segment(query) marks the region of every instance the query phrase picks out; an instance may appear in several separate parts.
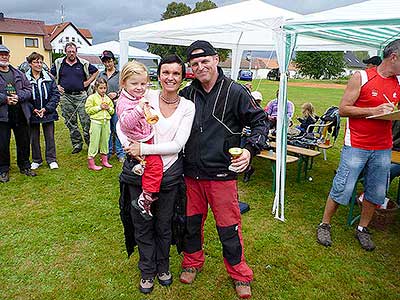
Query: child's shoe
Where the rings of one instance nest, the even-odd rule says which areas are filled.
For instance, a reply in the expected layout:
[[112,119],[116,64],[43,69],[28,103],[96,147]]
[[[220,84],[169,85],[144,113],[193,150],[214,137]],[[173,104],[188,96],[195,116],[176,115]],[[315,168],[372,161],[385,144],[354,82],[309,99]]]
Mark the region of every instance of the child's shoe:
[[152,197],[152,193],[144,192],[142,192],[139,197],[137,201],[138,206],[141,213],[144,218],[148,217],[150,220],[153,216],[151,212],[151,205],[154,200]]
[[112,166],[113,165],[109,164],[107,155],[105,154],[101,154],[101,162],[103,166],[108,168],[112,168]]
[[142,176],[144,172],[144,170],[143,165],[139,163],[140,164],[136,164],[132,169],[132,172],[137,175],[140,176]]
[[88,160],[88,168],[91,170],[98,171],[102,169],[102,167],[101,166],[97,166],[94,161],[94,158],[93,157],[89,157]]

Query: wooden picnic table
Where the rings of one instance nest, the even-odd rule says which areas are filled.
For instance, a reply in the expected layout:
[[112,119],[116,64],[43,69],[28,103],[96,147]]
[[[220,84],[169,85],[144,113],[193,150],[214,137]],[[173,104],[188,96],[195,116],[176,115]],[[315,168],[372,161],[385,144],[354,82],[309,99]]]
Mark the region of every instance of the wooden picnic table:
[[[294,154],[299,157],[298,163],[297,182],[300,182],[301,173],[304,165],[304,171],[305,179],[308,179],[308,171],[312,169],[313,162],[313,158],[321,154],[320,153],[319,151],[318,151],[306,148],[299,147],[291,145],[287,145],[287,152],[289,152]],[[274,142],[270,142],[270,146],[274,148],[276,148],[276,143]]]
[[[263,150],[256,156],[263,158],[269,159],[271,162],[271,166],[273,175],[273,179],[272,192],[275,192],[276,188],[276,153],[272,151],[264,150]],[[298,157],[287,155],[286,158],[286,164],[292,163],[298,161],[299,159]]]

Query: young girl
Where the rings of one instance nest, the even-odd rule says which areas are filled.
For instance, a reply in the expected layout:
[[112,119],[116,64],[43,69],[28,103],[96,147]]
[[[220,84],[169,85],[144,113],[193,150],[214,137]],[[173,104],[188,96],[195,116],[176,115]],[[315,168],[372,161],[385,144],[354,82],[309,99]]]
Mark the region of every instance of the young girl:
[[101,162],[104,167],[110,168],[113,166],[108,163],[108,159],[107,155],[108,151],[108,144],[110,132],[110,121],[111,117],[114,112],[113,101],[106,95],[107,87],[107,81],[103,78],[98,78],[95,83],[95,93],[89,96],[86,101],[85,109],[91,120],[90,129],[90,141],[88,151],[88,168],[97,171],[102,169],[102,167],[95,164],[94,158],[100,149],[101,158]]
[[302,113],[303,117],[301,118],[297,118],[297,119],[300,123],[301,124],[295,127],[301,131],[301,135],[307,132],[307,130],[308,126],[314,124],[318,119],[318,118],[314,113],[314,108],[312,104],[308,102],[302,105]]
[[[119,125],[121,130],[131,141],[144,142],[149,144],[153,143],[154,130],[151,124],[153,124],[158,121],[158,117],[151,111],[147,100],[144,96],[147,90],[149,79],[147,68],[142,64],[135,61],[131,61],[124,66],[120,76],[120,85],[122,89],[116,109],[119,121]],[[145,159],[145,166],[142,177],[142,191],[137,201],[133,201],[132,205],[141,212],[142,216],[146,219],[152,219],[151,203],[159,199],[153,194],[159,192],[163,171],[163,164],[160,155],[147,155]]]

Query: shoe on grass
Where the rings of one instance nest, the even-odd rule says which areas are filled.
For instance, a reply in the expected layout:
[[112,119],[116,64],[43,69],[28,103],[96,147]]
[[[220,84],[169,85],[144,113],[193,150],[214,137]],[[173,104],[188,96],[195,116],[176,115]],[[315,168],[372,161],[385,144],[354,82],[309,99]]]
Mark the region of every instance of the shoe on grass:
[[367,251],[372,251],[375,249],[375,245],[373,241],[372,240],[371,235],[372,235],[366,227],[365,228],[364,226],[362,231],[358,230],[358,228],[356,229],[355,236],[359,242],[362,248]]
[[145,293],[143,294],[148,294],[152,292],[154,285],[154,279],[152,278],[147,279],[141,278],[139,285],[139,288],[140,292]]
[[172,274],[168,271],[164,273],[161,273],[157,274],[158,282],[159,280],[160,285],[164,286],[168,286],[172,284]]
[[9,181],[9,173],[8,171],[6,172],[0,173],[0,181],[1,183],[5,183]]
[[57,162],[52,162],[49,164],[49,168],[53,170],[54,169],[58,169],[59,167]]
[[73,149],[71,153],[72,154],[76,154],[82,151],[82,148],[80,147],[77,147],[73,148]]
[[33,177],[37,176],[37,174],[29,168],[24,169],[20,170],[20,173],[25,175],[28,176]]
[[244,299],[246,299],[251,298],[251,291],[250,282],[237,281],[235,280],[234,282],[235,290],[239,298]]
[[331,237],[331,225],[329,224],[323,223],[319,225],[317,229],[317,241],[318,243],[327,247],[331,246],[332,242]]
[[34,170],[38,169],[42,164],[43,163],[32,162],[31,165],[31,169]]
[[180,277],[180,282],[187,284],[191,284],[195,280],[197,273],[198,273],[202,270],[194,267],[189,267],[187,268],[183,268]]

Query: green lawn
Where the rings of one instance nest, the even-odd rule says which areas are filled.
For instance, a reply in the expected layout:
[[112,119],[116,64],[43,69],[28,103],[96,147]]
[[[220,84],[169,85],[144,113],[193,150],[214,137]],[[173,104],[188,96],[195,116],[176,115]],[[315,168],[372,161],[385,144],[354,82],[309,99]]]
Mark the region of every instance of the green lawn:
[[[178,282],[181,258],[173,247],[171,253],[171,268],[175,281],[169,289],[156,284],[153,293],[147,296],[140,294],[137,287],[140,276],[137,267],[138,255],[137,251],[127,260],[119,215],[118,200],[119,190],[118,177],[121,166],[114,157],[111,161],[113,168],[97,172],[89,171],[86,166],[86,152],[72,156],[68,133],[61,120],[56,127],[57,152],[60,169],[50,171],[47,166],[40,167],[37,178],[27,178],[19,173],[13,155],[10,183],[0,185],[0,299],[225,299],[236,299],[233,287],[222,262],[222,252],[211,213],[206,223],[205,238],[206,265],[192,286],[183,285]],[[333,221],[333,248],[324,248],[315,242],[315,229],[321,218],[324,205],[338,161],[342,137],[340,137],[335,146],[328,151],[328,161],[323,161],[322,155],[316,158],[310,174],[314,180],[296,183],[296,164],[288,165],[286,191],[286,222],[276,221],[271,214],[273,195],[271,191],[272,180],[270,162],[259,158],[253,160],[256,171],[251,181],[245,185],[239,180],[240,199],[250,204],[251,210],[243,216],[243,226],[246,257],[255,274],[252,299],[400,299],[400,257],[400,219],[386,231],[373,230],[377,249],[371,253],[363,251],[354,237],[354,229],[345,225],[348,208],[341,207]],[[320,116],[329,106],[338,104],[344,90],[300,87],[289,87],[288,97],[296,104],[296,115],[300,114],[301,103],[308,101],[312,102]],[[264,95],[264,104],[276,94],[277,82],[261,81],[259,89]],[[397,181],[391,187],[389,195],[395,198]],[[259,81],[253,81],[253,87],[257,86]]]

